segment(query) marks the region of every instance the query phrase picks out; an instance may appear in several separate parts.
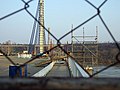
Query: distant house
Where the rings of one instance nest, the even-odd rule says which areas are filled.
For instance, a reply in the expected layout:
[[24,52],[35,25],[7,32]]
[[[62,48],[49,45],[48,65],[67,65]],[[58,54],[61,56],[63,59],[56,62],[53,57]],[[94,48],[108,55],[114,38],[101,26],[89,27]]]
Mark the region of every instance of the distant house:
[[23,51],[23,53],[18,53],[18,58],[31,58],[32,56],[32,54],[28,54],[28,51]]
[[2,52],[1,54],[0,52],[0,56],[3,56]]

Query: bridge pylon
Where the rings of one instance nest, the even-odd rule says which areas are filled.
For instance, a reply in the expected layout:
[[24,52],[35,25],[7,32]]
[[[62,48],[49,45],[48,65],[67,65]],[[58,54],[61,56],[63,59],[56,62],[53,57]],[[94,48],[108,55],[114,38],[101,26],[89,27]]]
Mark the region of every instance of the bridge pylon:
[[39,37],[40,39],[39,38],[40,42],[40,53],[43,53],[44,51],[45,37],[45,33],[43,25],[44,27],[44,0],[40,0],[40,6],[39,19],[41,24],[40,27]]
[[[45,51],[44,48],[46,43],[45,38],[44,22],[44,0],[39,0],[38,2],[38,6],[36,12],[36,16],[35,16],[40,23],[40,24],[36,22],[36,19],[34,22],[32,31],[29,45],[29,51],[28,49],[29,54],[33,54],[33,55],[39,53],[43,53]],[[34,47],[37,45],[38,46],[39,44],[39,48]],[[33,53],[34,51],[34,54]]]

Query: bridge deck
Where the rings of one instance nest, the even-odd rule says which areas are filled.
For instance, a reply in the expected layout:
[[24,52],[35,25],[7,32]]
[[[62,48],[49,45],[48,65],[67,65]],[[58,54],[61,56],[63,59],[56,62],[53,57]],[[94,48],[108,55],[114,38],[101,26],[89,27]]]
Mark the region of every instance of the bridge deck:
[[70,75],[69,70],[65,61],[60,61],[56,63],[52,69],[47,75],[46,77],[70,77]]

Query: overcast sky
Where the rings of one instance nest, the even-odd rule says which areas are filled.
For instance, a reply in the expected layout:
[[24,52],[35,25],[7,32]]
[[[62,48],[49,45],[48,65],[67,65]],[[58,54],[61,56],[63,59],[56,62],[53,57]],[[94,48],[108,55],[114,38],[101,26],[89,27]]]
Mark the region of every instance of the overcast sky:
[[[83,0],[45,0],[45,26],[46,28],[50,27],[51,28],[51,32],[58,38],[59,38],[66,33],[71,30],[71,28],[72,23],[75,28],[77,26],[92,16],[96,13],[96,10],[91,6]],[[13,42],[20,43],[29,43],[29,41],[31,33],[34,20],[33,21],[32,17],[27,14],[25,10],[16,14],[5,19],[0,21],[0,43],[10,40]],[[106,4],[101,8],[101,15],[108,26],[112,33],[119,42],[120,40],[120,10],[119,12],[120,6],[120,0],[108,0]],[[85,30],[85,35],[95,35],[95,30],[96,26],[98,26],[99,34],[99,42],[103,42],[112,41],[111,37],[110,36],[101,22],[98,16],[96,18],[92,19],[92,20],[81,27],[74,32],[74,35],[82,35],[83,26]],[[0,18],[6,15],[19,9],[24,7],[24,3],[20,0],[1,0],[0,3]],[[34,0],[29,4],[30,6],[28,10],[34,15],[35,15],[38,0]],[[88,0],[90,1],[97,7],[105,0]],[[68,41],[70,42],[71,41],[70,36],[72,34],[70,34],[67,36],[62,40],[63,42],[64,43]],[[46,33],[46,37],[47,39],[47,35]]]

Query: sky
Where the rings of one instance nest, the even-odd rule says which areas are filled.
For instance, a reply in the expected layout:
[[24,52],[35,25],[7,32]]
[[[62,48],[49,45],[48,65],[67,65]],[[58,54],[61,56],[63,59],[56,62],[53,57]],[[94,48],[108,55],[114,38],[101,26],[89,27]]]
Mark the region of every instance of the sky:
[[[91,6],[83,0],[45,0],[45,26],[46,28],[50,27],[51,34],[52,32],[56,38],[57,37],[58,39],[71,30],[71,24],[72,26],[72,23],[74,28],[82,23],[86,20],[93,16],[95,13],[96,15],[96,10]],[[6,18],[2,20],[0,20],[0,43],[10,40],[13,42],[23,44],[28,44],[29,42],[32,29],[34,20],[33,19],[25,10],[22,11],[16,14]],[[120,41],[120,34],[119,36],[120,28],[120,23],[119,25],[120,19],[120,11],[119,13],[120,5],[120,0],[108,0],[103,7],[101,7],[100,11],[101,11],[100,15],[101,15],[107,25],[117,41]],[[92,36],[96,35],[95,29],[96,31],[96,26],[98,26],[98,30],[99,34],[98,33],[99,41],[100,42],[109,42],[107,41],[113,42],[109,34],[102,23],[98,16],[93,19],[76,30],[74,33],[75,36],[81,36],[82,34],[83,28],[84,26],[85,34],[86,35]],[[24,3],[20,0],[1,0],[0,3],[0,18],[17,10],[24,7]],[[29,5],[31,6],[27,9],[35,16],[38,0],[33,0]],[[91,2],[97,7],[105,0],[88,0]],[[62,39],[61,41],[62,43],[71,42],[71,34],[69,34],[69,35]],[[46,34],[46,40],[47,38],[47,32]],[[26,1],[28,0],[24,0]]]

